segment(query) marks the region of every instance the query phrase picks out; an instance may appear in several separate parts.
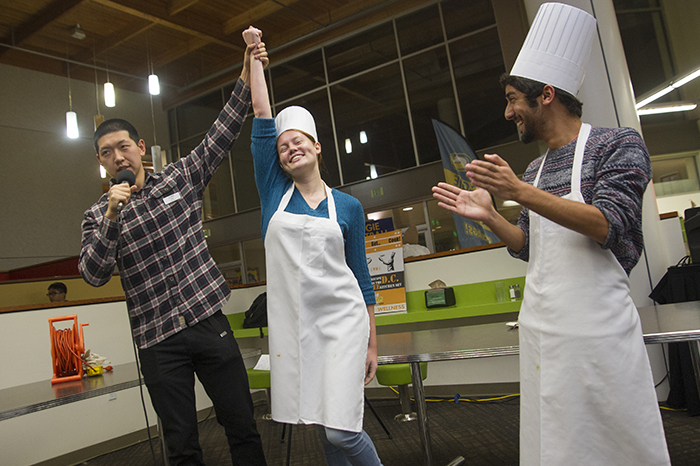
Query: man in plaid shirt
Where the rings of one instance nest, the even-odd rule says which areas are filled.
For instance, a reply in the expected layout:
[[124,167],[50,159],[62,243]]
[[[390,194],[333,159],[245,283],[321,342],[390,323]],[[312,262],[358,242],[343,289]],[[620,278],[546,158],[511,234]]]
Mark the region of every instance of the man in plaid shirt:
[[202,229],[201,215],[202,197],[208,183],[228,153],[239,133],[250,104],[248,57],[252,53],[268,63],[265,47],[250,46],[246,49],[243,69],[229,100],[203,140],[189,155],[153,174],[144,171],[141,160],[145,153],[145,143],[130,123],[117,119],[106,120],[95,132],[94,141],[98,161],[112,177],[126,169],[135,175],[135,185],[115,184],[84,214],[79,270],[85,281],[98,287],[109,281],[117,265],[126,298],[134,340],[138,346],[142,372],[155,410],[162,422],[170,465],[203,464],[201,447],[198,440],[194,384],[195,371],[214,405],[218,421],[225,429],[234,465],[265,465],[260,436],[256,428],[247,376],[241,355],[227,319],[220,310],[230,296],[230,290],[208,251]]

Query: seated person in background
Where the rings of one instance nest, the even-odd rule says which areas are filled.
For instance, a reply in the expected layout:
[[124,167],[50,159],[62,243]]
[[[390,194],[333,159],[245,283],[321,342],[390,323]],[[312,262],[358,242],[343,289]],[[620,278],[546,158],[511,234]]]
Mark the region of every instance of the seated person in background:
[[419,244],[418,233],[416,226],[411,226],[403,233],[403,252],[404,258],[419,256],[431,253],[429,249],[425,246]]
[[65,284],[61,282],[56,282],[51,284],[48,288],[47,295],[52,303],[57,302],[63,302],[67,301],[66,296],[67,292],[67,288]]

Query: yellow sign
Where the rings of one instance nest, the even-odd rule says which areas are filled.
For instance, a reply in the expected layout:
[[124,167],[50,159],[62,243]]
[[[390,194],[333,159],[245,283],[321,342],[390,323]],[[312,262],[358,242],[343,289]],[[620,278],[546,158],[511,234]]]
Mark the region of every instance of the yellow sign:
[[405,313],[407,309],[406,304],[402,235],[401,229],[374,235],[366,235],[366,255],[376,299],[375,314]]

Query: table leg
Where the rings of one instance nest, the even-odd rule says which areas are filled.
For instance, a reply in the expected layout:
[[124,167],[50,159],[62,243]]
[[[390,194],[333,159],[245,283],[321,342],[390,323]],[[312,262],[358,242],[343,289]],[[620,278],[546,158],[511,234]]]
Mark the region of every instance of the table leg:
[[432,466],[432,460],[430,436],[428,425],[427,409],[421,371],[419,362],[410,362],[413,389],[415,401],[419,432],[424,453],[426,466]]

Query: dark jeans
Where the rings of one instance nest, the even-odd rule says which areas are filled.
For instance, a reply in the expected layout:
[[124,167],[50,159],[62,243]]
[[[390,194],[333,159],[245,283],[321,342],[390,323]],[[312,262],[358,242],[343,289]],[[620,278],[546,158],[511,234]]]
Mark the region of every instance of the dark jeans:
[[194,380],[195,372],[213,403],[218,421],[224,428],[229,444],[233,465],[265,465],[261,441],[253,415],[253,405],[244,364],[238,347],[226,317],[219,311],[212,316],[147,349],[139,350],[141,370],[155,410],[161,420],[170,465],[203,465],[202,452],[198,439],[197,417],[195,401]]

